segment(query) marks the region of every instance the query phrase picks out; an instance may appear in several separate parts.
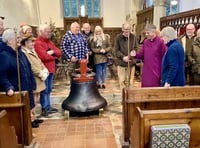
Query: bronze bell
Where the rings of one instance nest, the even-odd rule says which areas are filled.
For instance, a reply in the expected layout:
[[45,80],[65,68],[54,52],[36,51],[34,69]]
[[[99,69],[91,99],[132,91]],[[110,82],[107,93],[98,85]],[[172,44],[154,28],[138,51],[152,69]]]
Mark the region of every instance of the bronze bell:
[[94,78],[95,77],[95,73],[92,72],[88,73],[87,62],[87,60],[81,60],[80,63],[80,74],[77,72],[73,74],[73,79],[71,83],[70,92],[69,96],[64,100],[62,104],[62,108],[65,110],[68,110],[72,112],[90,112],[97,111],[102,108],[104,108],[107,104],[106,100],[101,96],[97,88],[96,82]]

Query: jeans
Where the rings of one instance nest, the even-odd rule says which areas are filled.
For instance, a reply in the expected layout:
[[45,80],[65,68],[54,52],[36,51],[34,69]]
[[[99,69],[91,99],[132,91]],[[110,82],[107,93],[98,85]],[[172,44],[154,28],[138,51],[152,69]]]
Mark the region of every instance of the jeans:
[[46,109],[47,110],[49,109],[51,105],[50,104],[50,95],[52,90],[53,80],[53,75],[54,77],[53,73],[50,73],[46,80],[45,79],[45,83],[46,89],[40,92],[40,103],[42,107],[42,109]]
[[101,84],[101,81],[104,85],[106,78],[106,73],[107,63],[99,63],[101,64],[96,64],[96,79],[98,84]]

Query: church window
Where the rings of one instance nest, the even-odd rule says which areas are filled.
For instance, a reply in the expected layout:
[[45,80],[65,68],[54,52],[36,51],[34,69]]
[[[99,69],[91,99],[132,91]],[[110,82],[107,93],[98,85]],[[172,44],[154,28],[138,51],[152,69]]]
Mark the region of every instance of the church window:
[[67,17],[75,17],[88,15],[86,16],[90,17],[100,17],[100,0],[63,0],[64,7],[63,5],[64,11],[64,16]]

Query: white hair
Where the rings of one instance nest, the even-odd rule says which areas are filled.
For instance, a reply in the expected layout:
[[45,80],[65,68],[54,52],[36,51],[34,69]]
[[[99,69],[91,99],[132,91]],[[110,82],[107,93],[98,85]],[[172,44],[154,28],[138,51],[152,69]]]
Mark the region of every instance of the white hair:
[[79,23],[75,22],[73,22],[72,24],[71,22],[70,29],[73,30],[74,28],[74,27],[78,25],[79,26],[80,26]]
[[82,27],[85,28],[85,27],[89,27],[90,30],[91,28],[91,27],[89,23],[84,23]]
[[156,28],[157,29],[155,25],[153,24],[146,24],[145,27],[145,31],[151,31],[156,32]]
[[126,23],[122,24],[122,29],[123,31],[126,27],[126,29],[131,29],[131,24],[128,22],[124,22]]
[[169,39],[170,40],[168,41],[173,40],[177,38],[177,33],[174,29],[173,27],[168,26],[164,28],[161,30],[160,36],[165,37],[163,36],[167,36]]
[[45,28],[46,29],[51,27],[47,24],[43,24],[39,25],[39,32],[44,32]]
[[7,42],[15,39],[16,37],[16,32],[12,29],[8,29],[4,31],[2,35],[2,38],[3,42],[7,43]]

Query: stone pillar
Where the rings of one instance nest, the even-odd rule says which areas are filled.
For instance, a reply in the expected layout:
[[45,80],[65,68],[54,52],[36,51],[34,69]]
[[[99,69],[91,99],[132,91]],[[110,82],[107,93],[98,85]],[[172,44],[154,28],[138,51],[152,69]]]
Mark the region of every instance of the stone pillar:
[[166,10],[167,0],[154,0],[154,13],[153,20],[153,24],[156,25],[157,29],[160,29],[160,17],[166,16]]
[[[131,7],[130,20],[129,20],[131,24],[134,24],[134,27],[136,27],[135,26],[137,23],[137,16],[136,15],[138,11],[142,9],[142,2],[145,0],[131,0]],[[134,28],[132,28],[133,30],[131,31],[135,32],[135,28]]]

